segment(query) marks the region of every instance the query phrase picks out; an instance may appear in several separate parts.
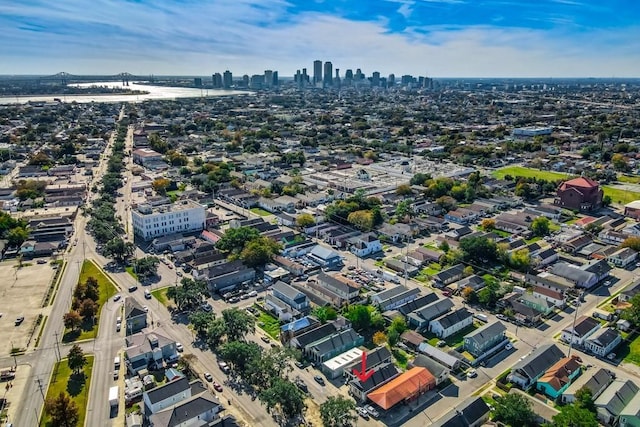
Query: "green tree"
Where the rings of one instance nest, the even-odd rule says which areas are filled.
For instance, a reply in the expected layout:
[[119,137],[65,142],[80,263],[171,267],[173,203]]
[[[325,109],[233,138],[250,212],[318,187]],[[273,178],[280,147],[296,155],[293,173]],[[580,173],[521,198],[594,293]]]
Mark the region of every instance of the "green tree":
[[226,329],[224,321],[222,318],[217,318],[209,323],[206,333],[206,340],[208,345],[213,349],[217,348],[222,341],[226,333]]
[[138,277],[143,278],[149,277],[153,276],[157,274],[157,270],[160,262],[159,258],[155,256],[148,256],[142,258],[136,259],[133,264],[134,271]]
[[486,285],[481,289],[477,292],[478,300],[482,305],[488,306],[493,305],[499,298],[499,294],[500,286],[498,282],[494,280],[485,280]]
[[486,218],[481,221],[481,227],[486,231],[490,231],[494,229],[495,229],[496,222],[495,219],[491,218]]
[[411,217],[413,213],[413,211],[411,207],[412,202],[409,200],[402,200],[396,205],[395,214],[395,215],[398,219],[403,220],[408,216]]
[[400,334],[397,330],[393,329],[389,329],[387,333],[387,341],[389,345],[389,346],[394,347],[397,345],[400,339]]
[[624,171],[628,170],[629,167],[627,158],[622,154],[618,153],[617,153],[612,156],[611,161],[612,164],[615,170],[620,171]]
[[68,394],[63,391],[61,391],[58,397],[45,400],[45,410],[50,417],[52,425],[58,427],[77,427],[79,420],[79,411],[77,405],[73,401]]
[[371,312],[367,306],[359,304],[360,305],[351,305],[348,309],[345,317],[351,321],[353,328],[357,331],[362,331],[367,329],[371,327]]
[[464,258],[478,264],[482,265],[488,262],[494,262],[497,258],[497,247],[495,241],[483,236],[477,237],[461,238],[459,246],[463,253]]
[[315,219],[312,215],[307,213],[304,213],[299,215],[296,219],[296,224],[299,228],[304,229],[309,227],[315,224]]
[[640,327],[640,294],[635,294],[629,302],[631,305],[622,312],[622,317],[632,323],[636,327]]
[[358,210],[348,214],[347,221],[361,230],[366,231],[371,231],[374,226],[374,217],[372,211],[368,210]]
[[258,238],[260,235],[257,229],[250,227],[239,227],[235,228],[228,228],[221,239],[216,243],[216,247],[223,252],[236,253],[240,253],[248,242]]
[[121,262],[127,258],[133,255],[135,251],[135,246],[130,242],[126,242],[121,238],[117,237],[110,240],[104,245],[103,252],[105,255],[113,258]]
[[156,178],[152,183],[152,187],[157,193],[162,195],[166,195],[166,191],[169,186],[170,186],[171,182],[169,179],[163,178]]
[[267,406],[269,413],[273,410],[280,412],[286,419],[292,419],[303,412],[304,406],[304,398],[301,392],[295,384],[288,380],[282,379],[277,379],[271,387],[263,390],[259,395],[260,400]]
[[269,237],[261,236],[253,239],[246,244],[240,254],[240,257],[247,266],[252,267],[262,267],[272,259],[274,255],[278,255],[281,249],[280,245]]
[[562,407],[559,414],[555,415],[553,418],[552,427],[597,427],[599,424],[595,413],[590,411],[587,409],[575,404],[570,404]]
[[234,307],[234,308],[227,309],[222,311],[222,317],[224,322],[226,335],[228,341],[243,339],[246,334],[255,332],[255,318],[247,313],[246,311]]
[[329,320],[335,320],[337,317],[337,311],[333,307],[329,306],[318,306],[311,312],[321,323],[325,323]]
[[526,247],[515,251],[511,256],[511,266],[516,269],[524,272],[528,271],[531,265],[531,259],[529,251]]
[[355,404],[353,400],[340,396],[330,396],[325,402],[320,405],[320,416],[324,427],[351,427],[357,422],[357,416],[355,412]]
[[241,373],[245,372],[247,366],[255,359],[260,357],[261,353],[261,349],[258,344],[254,342],[233,341],[229,341],[222,345],[218,350],[220,355],[224,361],[231,363],[235,370]]
[[525,397],[518,393],[510,393],[495,402],[494,419],[501,421],[510,426],[519,426],[526,427],[535,425],[535,414],[531,408],[531,404]]
[[180,283],[180,285],[171,287],[167,290],[167,297],[173,300],[179,310],[195,307],[201,304],[203,298],[206,291],[206,282],[199,280],[195,280],[188,278],[183,278]]
[[622,248],[630,248],[637,252],[640,252],[640,237],[636,237],[632,236],[627,238],[622,242],[621,247]]
[[77,376],[87,363],[86,358],[82,349],[78,344],[75,344],[70,350],[68,354],[68,366]]
[[210,324],[215,320],[215,315],[213,312],[209,311],[210,312],[199,310],[194,312],[189,315],[189,321],[194,331],[200,336],[205,336]]
[[81,301],[78,308],[78,313],[85,319],[93,320],[97,313],[98,309],[98,304],[94,301],[88,298]]
[[8,245],[12,247],[18,247],[22,245],[28,238],[29,234],[27,230],[22,227],[18,226],[9,230],[6,235]]
[[596,407],[594,403],[593,395],[590,389],[584,386],[577,390],[575,396],[576,400],[575,404],[583,408],[588,410],[593,413],[596,413]]
[[536,236],[545,236],[549,234],[550,230],[550,220],[543,216],[539,216],[534,219],[531,224],[531,229]]
[[260,357],[254,358],[248,367],[247,372],[248,382],[261,388],[267,388],[272,386],[276,381],[285,377],[293,370],[291,361],[296,360],[300,360],[301,356],[300,351],[285,347],[278,346],[261,352]]
[[70,312],[64,314],[63,321],[65,328],[72,330],[76,330],[81,327],[82,322],[82,318],[78,312],[72,309]]
[[389,326],[389,330],[394,330],[400,334],[400,335],[407,330],[407,326],[406,322],[404,318],[399,316],[394,318]]
[[408,196],[413,194],[411,187],[409,184],[402,184],[397,187],[395,192],[397,195],[404,196]]

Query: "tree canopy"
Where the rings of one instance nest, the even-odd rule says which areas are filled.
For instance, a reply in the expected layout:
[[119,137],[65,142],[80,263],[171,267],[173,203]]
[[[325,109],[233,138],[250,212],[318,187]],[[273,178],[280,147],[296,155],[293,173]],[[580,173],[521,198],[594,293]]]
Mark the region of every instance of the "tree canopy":
[[531,229],[536,236],[545,236],[549,234],[550,230],[550,221],[547,217],[539,216],[534,219],[531,224]]
[[468,260],[480,265],[486,264],[488,262],[493,262],[497,260],[497,244],[492,240],[483,236],[479,236],[477,237],[461,238],[459,246],[463,253],[464,259]]
[[531,403],[523,396],[518,393],[510,393],[495,402],[494,418],[505,423],[506,425],[527,427],[536,425],[535,422],[535,414],[531,408]]
[[320,414],[324,427],[349,427],[354,425],[357,420],[357,416],[355,412],[355,404],[352,399],[348,399],[342,396],[330,396],[325,402],[320,405]]
[[52,425],[62,427],[77,427],[79,420],[79,411],[77,406],[67,393],[61,391],[58,397],[45,400],[45,410],[50,417]]

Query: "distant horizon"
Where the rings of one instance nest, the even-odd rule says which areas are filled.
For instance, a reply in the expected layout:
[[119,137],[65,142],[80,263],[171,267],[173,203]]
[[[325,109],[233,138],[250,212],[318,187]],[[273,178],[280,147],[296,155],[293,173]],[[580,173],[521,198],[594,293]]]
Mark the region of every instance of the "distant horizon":
[[640,73],[640,2],[633,0],[507,0],[357,0],[95,0],[89,3],[83,0],[0,2],[0,25],[3,29],[3,41],[0,45],[0,75],[51,75],[63,70],[73,70],[76,75],[113,75],[125,70],[137,76],[153,70],[159,75],[197,75],[204,69],[210,74],[228,69],[237,74],[257,74],[256,64],[265,69],[278,70],[281,75],[293,75],[297,69],[306,68],[311,76],[313,60],[332,61],[334,70],[361,69],[368,75],[375,70],[386,76],[391,72],[440,78],[540,78],[530,76],[551,76],[555,78],[631,76]]

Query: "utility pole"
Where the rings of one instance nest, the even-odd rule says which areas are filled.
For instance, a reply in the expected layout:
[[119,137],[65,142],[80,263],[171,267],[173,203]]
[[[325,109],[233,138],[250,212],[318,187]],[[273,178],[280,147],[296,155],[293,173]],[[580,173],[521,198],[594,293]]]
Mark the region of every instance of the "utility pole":
[[58,363],[61,359],[61,355],[59,345],[58,337],[58,333],[57,330],[54,334],[56,338],[57,357],[57,359]]

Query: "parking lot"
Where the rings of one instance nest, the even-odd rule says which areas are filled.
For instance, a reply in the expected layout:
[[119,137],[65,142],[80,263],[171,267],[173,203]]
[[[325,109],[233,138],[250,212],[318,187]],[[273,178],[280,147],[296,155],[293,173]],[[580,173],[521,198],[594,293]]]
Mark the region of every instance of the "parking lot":
[[[9,260],[0,263],[0,277],[4,278],[0,282],[0,312],[2,316],[0,320],[0,328],[3,332],[3,339],[0,343],[0,354],[7,355],[12,347],[27,347],[30,331],[39,314],[44,310],[41,306],[45,295],[51,282],[54,271],[49,263],[39,264],[35,261],[24,262],[25,266],[19,269],[17,260]],[[24,319],[19,326],[14,325],[17,318],[24,315]]]

